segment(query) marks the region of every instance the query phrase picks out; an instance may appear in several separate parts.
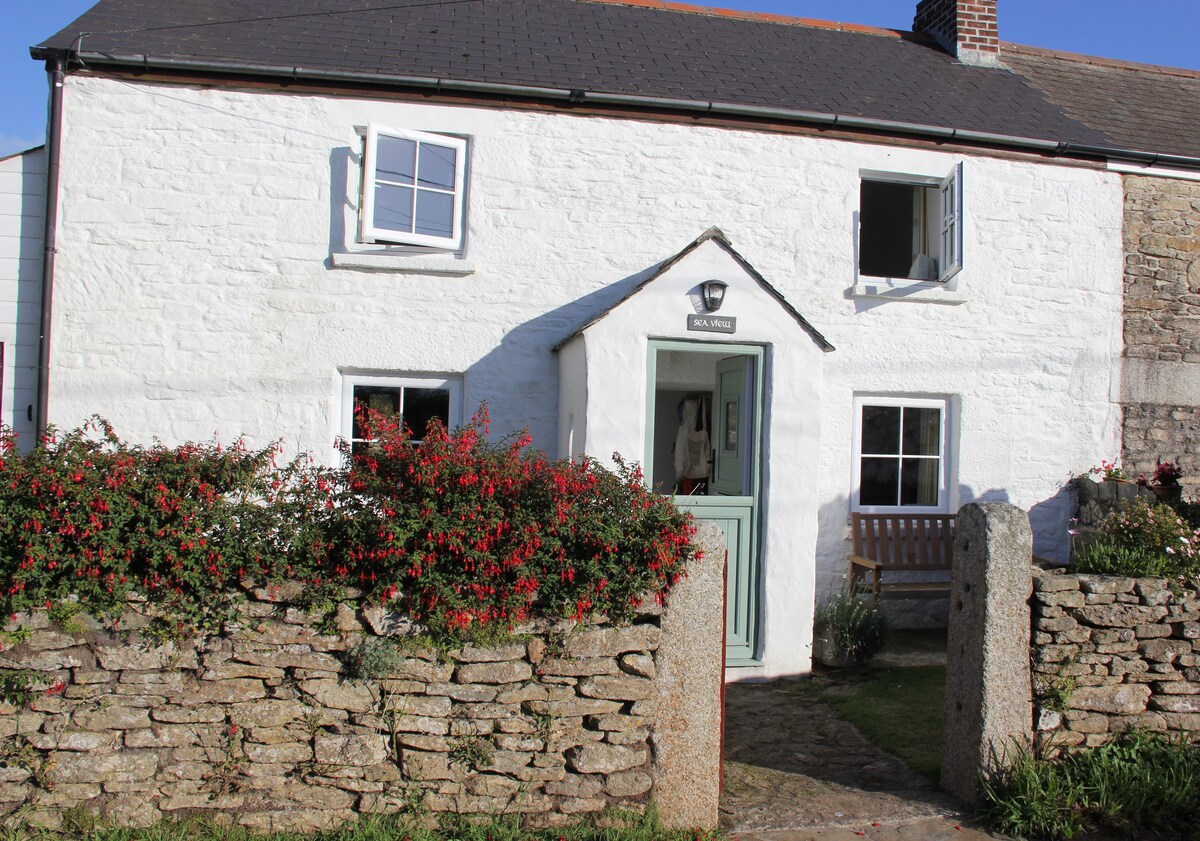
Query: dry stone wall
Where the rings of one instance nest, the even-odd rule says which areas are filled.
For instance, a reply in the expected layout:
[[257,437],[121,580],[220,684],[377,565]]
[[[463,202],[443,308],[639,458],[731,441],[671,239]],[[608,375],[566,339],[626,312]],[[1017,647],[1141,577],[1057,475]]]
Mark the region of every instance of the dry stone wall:
[[[525,628],[529,637],[492,647],[467,647],[443,655],[405,640],[401,617],[341,605],[332,624],[281,600],[285,592],[258,590],[219,636],[157,644],[145,634],[148,618],[133,604],[113,629],[81,614],[63,626],[53,626],[44,613],[23,616],[8,625],[9,640],[0,656],[0,669],[30,670],[34,680],[27,699],[20,697],[23,683],[10,672],[8,699],[0,709],[0,810],[19,810],[53,826],[67,807],[84,806],[118,823],[138,825],[201,811],[261,831],[332,827],[361,813],[388,812],[419,804],[431,812],[526,814],[544,825],[615,805],[638,808],[654,795],[653,737],[661,703],[656,680],[662,636],[659,611],[649,610],[630,625],[557,623]],[[377,677],[354,680],[355,662]],[[719,704],[719,681],[710,693]]]
[[1060,569],[1033,568],[1032,649],[1036,729],[1039,742],[1046,746],[1100,745],[1114,734],[1134,728],[1159,732],[1200,733],[1200,602],[1195,591],[1173,588],[1165,580],[1070,574]]

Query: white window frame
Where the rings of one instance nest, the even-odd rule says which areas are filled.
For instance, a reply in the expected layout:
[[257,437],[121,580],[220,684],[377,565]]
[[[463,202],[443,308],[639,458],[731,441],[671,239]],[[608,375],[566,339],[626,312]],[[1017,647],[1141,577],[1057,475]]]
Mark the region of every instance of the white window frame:
[[938,268],[938,278],[931,280],[903,277],[882,277],[863,274],[860,270],[862,249],[866,248],[861,235],[861,220],[857,239],[859,251],[855,256],[855,271],[861,285],[873,281],[885,281],[893,285],[920,284],[926,287],[937,285],[945,286],[963,269],[963,162],[958,162],[945,177],[939,178],[926,176],[869,170],[860,170],[860,181],[883,182],[935,189],[939,205],[935,217],[941,229],[936,232]]
[[[361,186],[359,229],[360,242],[416,246],[456,251],[462,245],[465,216],[465,199],[467,156],[467,140],[461,137],[395,128],[373,123],[367,126],[364,147]],[[376,174],[379,137],[396,138],[454,149],[456,153],[453,194],[452,231],[449,238],[425,234],[400,232],[374,225]],[[422,190],[443,193],[447,191],[413,186],[414,192]]]
[[[950,454],[949,439],[951,427],[950,409],[952,404],[949,397],[883,395],[857,395],[854,399],[853,439],[852,444],[852,479],[850,499],[851,512],[864,513],[933,514],[950,513]],[[938,506],[903,505],[890,506],[874,505],[863,505],[860,501],[862,457],[862,427],[863,409],[868,406],[877,406],[907,408],[937,408],[941,414],[939,449],[940,468],[939,473]]]
[[[450,431],[463,423],[463,383],[461,377],[450,375],[387,375],[365,374],[342,374],[341,438],[352,445],[357,441],[353,438],[354,424],[354,390],[356,386],[369,386],[375,388],[397,388],[446,389],[449,393],[449,407],[448,424]],[[403,412],[403,396],[401,402],[401,412]]]

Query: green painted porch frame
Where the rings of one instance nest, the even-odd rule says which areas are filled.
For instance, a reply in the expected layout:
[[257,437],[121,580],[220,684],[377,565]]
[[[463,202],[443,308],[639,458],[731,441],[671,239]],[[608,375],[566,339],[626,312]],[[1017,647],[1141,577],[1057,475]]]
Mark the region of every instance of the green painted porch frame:
[[712,521],[724,532],[729,556],[726,579],[727,600],[726,613],[726,665],[732,667],[761,665],[761,650],[759,606],[761,601],[760,586],[761,472],[763,452],[763,418],[766,347],[758,345],[703,341],[649,339],[645,410],[647,425],[644,452],[644,472],[649,482],[654,473],[655,407],[657,378],[657,359],[659,351],[675,351],[730,356],[749,356],[754,359],[753,426],[754,455],[751,466],[751,494],[747,496],[674,496],[675,503],[683,510],[691,512],[696,519]]

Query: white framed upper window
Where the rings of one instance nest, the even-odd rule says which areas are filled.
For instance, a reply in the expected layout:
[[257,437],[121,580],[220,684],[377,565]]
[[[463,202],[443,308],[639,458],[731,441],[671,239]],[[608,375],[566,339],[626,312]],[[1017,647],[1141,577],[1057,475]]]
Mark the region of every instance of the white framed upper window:
[[410,431],[414,441],[419,442],[424,438],[430,421],[436,419],[449,431],[462,424],[462,381],[459,377],[421,376],[343,375],[341,434],[356,452],[371,443],[356,414],[356,407],[363,406],[389,416],[398,416]]
[[939,282],[946,282],[960,271],[963,265],[963,165],[959,162],[943,179],[871,171],[862,173],[860,187],[858,270],[860,276]]
[[949,509],[949,473],[947,442],[949,402],[944,398],[883,396],[857,396],[854,402],[854,435],[851,510],[866,513],[947,513]]
[[453,250],[461,247],[463,237],[467,141],[463,138],[387,127],[371,123],[367,128],[364,147],[359,227],[362,242],[418,246]]

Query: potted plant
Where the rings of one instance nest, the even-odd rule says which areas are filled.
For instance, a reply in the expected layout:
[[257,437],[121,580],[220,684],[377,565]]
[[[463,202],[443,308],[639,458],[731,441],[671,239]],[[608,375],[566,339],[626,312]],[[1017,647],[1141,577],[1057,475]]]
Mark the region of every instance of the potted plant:
[[814,623],[814,656],[826,665],[835,666],[862,665],[882,649],[887,633],[887,620],[881,611],[856,595],[844,591],[828,599],[817,611]]
[[1149,482],[1149,486],[1158,499],[1167,502],[1178,501],[1182,496],[1182,488],[1179,482],[1182,475],[1182,471],[1177,462],[1165,462],[1159,461]]

